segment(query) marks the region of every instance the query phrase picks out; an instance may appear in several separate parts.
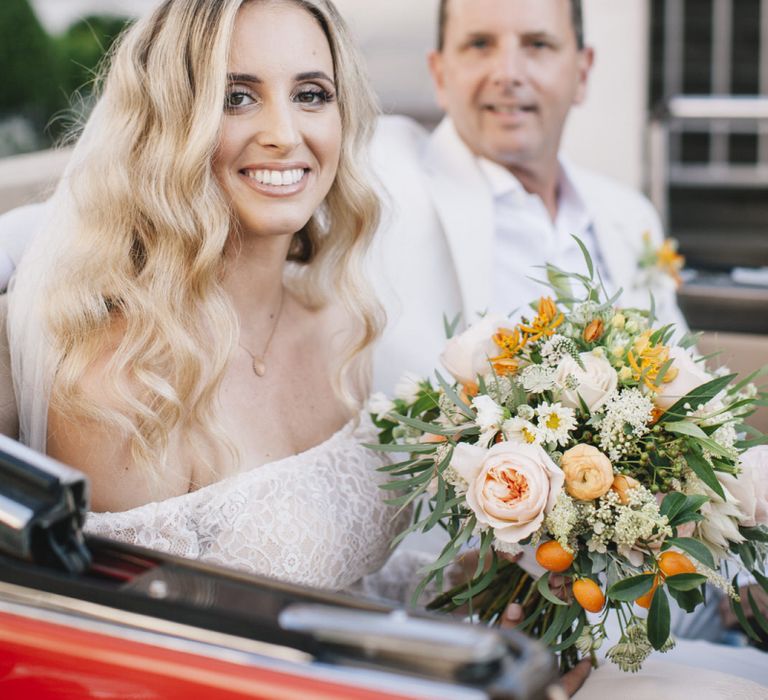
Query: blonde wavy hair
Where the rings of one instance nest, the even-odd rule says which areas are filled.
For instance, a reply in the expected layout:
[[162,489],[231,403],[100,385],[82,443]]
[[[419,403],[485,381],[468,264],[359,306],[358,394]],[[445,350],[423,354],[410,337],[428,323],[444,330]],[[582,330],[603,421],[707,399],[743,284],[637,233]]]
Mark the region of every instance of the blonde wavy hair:
[[[220,285],[225,244],[234,229],[233,215],[211,168],[223,117],[230,41],[239,7],[250,2],[293,3],[316,17],[328,40],[333,57],[343,136],[338,174],[322,207],[293,239],[286,280],[306,304],[318,308],[335,295],[360,328],[337,372],[337,391],[349,404],[360,398],[353,388],[365,386],[366,350],[381,328],[381,311],[361,272],[364,255],[379,218],[379,205],[363,171],[364,154],[377,114],[376,104],[343,20],[328,0],[165,0],[153,14],[133,25],[117,43],[102,83],[100,98],[74,156],[77,163],[63,183],[70,215],[63,225],[71,240],[57,262],[57,277],[45,288],[45,317],[52,348],[54,373],[50,401],[58,411],[108,422],[129,435],[133,460],[157,474],[167,457],[173,430],[181,428],[202,468],[214,469],[225,444],[231,457],[237,457],[216,419],[217,392],[240,333],[232,304]],[[82,388],[85,371],[107,353],[111,356],[106,372],[110,406],[94,405]]]

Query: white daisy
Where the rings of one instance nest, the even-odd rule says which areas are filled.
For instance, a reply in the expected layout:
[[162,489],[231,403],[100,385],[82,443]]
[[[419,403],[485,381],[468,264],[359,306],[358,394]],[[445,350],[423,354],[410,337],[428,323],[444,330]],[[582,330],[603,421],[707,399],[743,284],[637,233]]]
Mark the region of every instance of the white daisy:
[[539,445],[542,441],[542,437],[540,429],[533,423],[521,417],[515,417],[509,419],[503,423],[502,428],[503,433],[506,440],[513,443]]
[[563,406],[559,402],[551,404],[544,402],[535,410],[538,417],[538,426],[543,436],[544,441],[555,443],[561,446],[565,446],[570,440],[570,432],[575,429],[577,424],[574,410]]

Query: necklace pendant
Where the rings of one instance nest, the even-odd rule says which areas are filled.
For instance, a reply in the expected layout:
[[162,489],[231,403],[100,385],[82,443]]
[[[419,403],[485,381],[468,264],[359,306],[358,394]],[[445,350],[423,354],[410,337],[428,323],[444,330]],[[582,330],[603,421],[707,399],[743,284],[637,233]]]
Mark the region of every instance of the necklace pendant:
[[266,366],[263,360],[255,357],[254,356],[252,364],[252,368],[255,374],[259,377],[263,377],[266,372]]

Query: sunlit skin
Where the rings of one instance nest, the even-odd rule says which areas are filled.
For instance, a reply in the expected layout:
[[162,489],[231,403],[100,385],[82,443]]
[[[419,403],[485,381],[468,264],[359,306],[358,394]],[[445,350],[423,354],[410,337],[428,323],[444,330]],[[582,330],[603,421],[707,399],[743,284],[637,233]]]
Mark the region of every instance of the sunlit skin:
[[553,217],[556,212],[557,158],[563,129],[570,109],[584,100],[593,54],[590,48],[579,49],[572,21],[570,0],[450,0],[443,51],[431,53],[429,61],[439,103],[451,117],[460,136],[473,152],[508,168],[529,192],[539,194]]

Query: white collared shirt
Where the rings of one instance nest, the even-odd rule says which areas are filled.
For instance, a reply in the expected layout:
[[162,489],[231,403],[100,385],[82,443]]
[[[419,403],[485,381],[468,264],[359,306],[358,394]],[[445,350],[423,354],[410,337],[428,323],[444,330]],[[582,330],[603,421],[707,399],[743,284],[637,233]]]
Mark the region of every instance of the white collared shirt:
[[507,314],[514,311],[513,318],[530,310],[527,304],[552,291],[530,278],[546,280],[546,272],[540,267],[548,262],[566,271],[586,274],[586,265],[579,246],[572,236],[577,236],[584,243],[603,279],[607,284],[605,266],[602,262],[593,228],[593,219],[568,172],[568,166],[561,162],[557,214],[554,223],[540,196],[526,192],[518,179],[502,166],[484,158],[478,157],[478,164],[489,185],[494,201],[494,233],[492,273],[492,311]]

